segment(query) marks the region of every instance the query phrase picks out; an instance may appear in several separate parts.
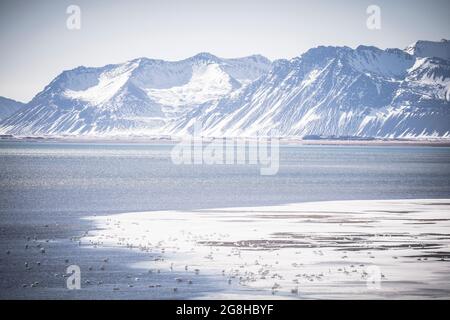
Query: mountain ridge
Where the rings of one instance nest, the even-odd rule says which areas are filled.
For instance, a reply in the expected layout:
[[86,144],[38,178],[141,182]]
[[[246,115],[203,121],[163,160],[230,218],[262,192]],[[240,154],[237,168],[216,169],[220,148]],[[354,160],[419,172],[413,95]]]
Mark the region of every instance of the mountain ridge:
[[440,42],[418,41],[405,49],[380,49],[372,46],[344,47],[320,46],[309,50],[298,57],[271,61],[260,55],[229,59],[225,59],[203,52],[192,57],[177,61],[139,58],[120,64],[111,64],[98,68],[80,67],[62,72],[28,103],[26,112],[18,112],[0,121],[0,134],[56,136],[95,136],[166,135],[179,136],[193,134],[194,122],[202,122],[204,136],[241,136],[272,135],[300,137],[311,135],[328,136],[354,136],[384,138],[450,138],[450,42],[445,40]]

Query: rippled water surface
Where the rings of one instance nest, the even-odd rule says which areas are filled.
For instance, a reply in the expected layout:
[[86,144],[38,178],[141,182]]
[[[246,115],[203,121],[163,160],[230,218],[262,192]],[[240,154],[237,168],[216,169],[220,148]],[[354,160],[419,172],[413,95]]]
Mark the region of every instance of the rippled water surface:
[[2,215],[35,213],[48,215],[74,212],[81,213],[102,213],[150,210],[248,206],[324,200],[420,198],[444,198],[450,196],[450,148],[421,147],[291,146],[280,147],[280,170],[276,176],[261,176],[257,165],[174,165],[169,155],[173,145],[31,143],[1,142],[0,147],[0,211]]

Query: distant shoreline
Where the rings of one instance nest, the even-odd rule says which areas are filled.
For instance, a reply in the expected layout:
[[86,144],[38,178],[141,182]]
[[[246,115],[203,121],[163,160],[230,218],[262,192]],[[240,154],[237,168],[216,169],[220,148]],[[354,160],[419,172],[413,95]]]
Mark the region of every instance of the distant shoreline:
[[[378,139],[374,138],[346,139],[335,138],[331,139],[307,139],[287,137],[285,138],[279,138],[280,145],[286,146],[309,145],[338,146],[423,146],[450,147],[450,139],[446,138],[414,139]],[[137,144],[174,144],[179,142],[184,138],[180,137],[172,138],[168,137],[146,136],[124,137],[123,136],[109,137],[55,137],[47,136],[49,137],[35,136],[26,137],[0,136],[0,142],[44,142],[67,143],[114,143]],[[202,142],[209,143],[223,139],[219,137],[203,138]],[[236,137],[232,139],[239,139],[243,141],[251,141],[256,138],[251,137]]]

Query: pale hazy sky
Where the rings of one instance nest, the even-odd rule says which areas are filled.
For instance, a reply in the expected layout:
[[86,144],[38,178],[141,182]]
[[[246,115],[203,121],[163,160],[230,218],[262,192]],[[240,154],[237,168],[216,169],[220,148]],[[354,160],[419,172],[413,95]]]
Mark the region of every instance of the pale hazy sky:
[[[382,48],[391,47],[403,48],[419,39],[438,40],[450,37],[450,0],[222,0],[149,0],[145,1],[131,0],[27,0],[0,0],[0,95],[27,102],[61,72],[81,65],[96,66],[121,62],[141,56],[171,60],[181,59],[206,51],[222,57],[238,57],[259,53],[271,59],[296,57],[310,48],[320,45],[345,45],[356,48],[359,44],[374,45]],[[66,29],[67,8],[71,3],[81,7],[81,29],[75,31]],[[366,27],[367,7],[376,3],[381,9],[381,30],[370,30]]]

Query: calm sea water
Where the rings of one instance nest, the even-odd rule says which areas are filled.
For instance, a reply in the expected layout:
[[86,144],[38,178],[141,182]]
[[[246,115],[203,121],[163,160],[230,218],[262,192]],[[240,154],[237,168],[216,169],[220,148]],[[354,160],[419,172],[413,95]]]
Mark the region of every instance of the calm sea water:
[[280,169],[276,176],[261,176],[257,165],[174,165],[170,157],[171,145],[137,144],[86,144],[64,143],[0,142],[0,212],[3,219],[20,221],[21,217],[28,220],[37,219],[43,215],[58,217],[136,211],[170,209],[186,209],[264,205],[323,200],[373,199],[428,198],[450,198],[450,148],[430,147],[328,146],[285,146],[280,148]]
[[[96,227],[80,217],[120,212],[172,209],[189,209],[263,205],[322,200],[423,198],[450,198],[450,149],[430,147],[386,147],[308,146],[282,147],[280,151],[280,170],[276,176],[260,176],[260,167],[248,165],[174,165],[170,157],[171,145],[41,143],[2,141],[0,145],[0,250],[3,254],[0,265],[0,298],[31,299],[165,299],[173,297],[173,279],[185,275],[163,270],[156,278],[142,275],[142,270],[130,268],[132,264],[148,260],[148,253],[113,249],[88,250],[71,239],[82,235]],[[66,279],[60,276],[66,272],[67,260],[81,267],[84,278],[96,283],[102,280],[103,285],[83,285],[84,290],[66,290]],[[180,291],[176,298],[190,298],[210,294],[219,290],[216,279],[206,277],[196,277],[195,286]],[[89,271],[92,266],[99,268],[106,256],[109,260],[107,272]],[[129,288],[129,279],[145,278],[139,286]],[[157,281],[164,289],[149,292],[148,285]],[[28,286],[37,280],[40,285],[34,289]],[[45,254],[41,253],[37,244],[45,246]],[[26,262],[34,267],[29,270],[23,267]],[[35,267],[37,260],[41,262],[40,267]],[[114,291],[113,287],[121,287],[120,291]]]

